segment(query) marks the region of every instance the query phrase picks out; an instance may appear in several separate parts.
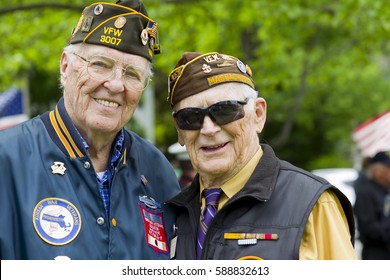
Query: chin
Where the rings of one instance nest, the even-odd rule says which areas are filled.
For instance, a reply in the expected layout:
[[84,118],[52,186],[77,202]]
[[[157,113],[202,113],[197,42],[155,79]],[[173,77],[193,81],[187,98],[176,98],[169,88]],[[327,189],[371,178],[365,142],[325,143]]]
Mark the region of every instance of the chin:
[[105,123],[98,124],[94,123],[96,124],[89,126],[91,129],[97,132],[104,133],[111,133],[119,131],[121,129],[116,126]]

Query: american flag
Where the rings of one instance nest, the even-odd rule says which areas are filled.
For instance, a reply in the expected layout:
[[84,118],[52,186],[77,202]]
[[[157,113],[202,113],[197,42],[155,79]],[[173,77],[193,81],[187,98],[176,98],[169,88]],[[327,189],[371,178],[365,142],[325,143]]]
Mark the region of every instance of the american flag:
[[6,129],[22,122],[28,119],[27,115],[25,114],[25,110],[23,94],[21,90],[13,88],[3,93],[0,93],[0,130]]
[[148,24],[148,32],[152,38],[156,38],[158,28],[157,26],[157,22],[150,21]]
[[357,127],[353,132],[352,137],[360,151],[362,155],[370,157],[374,156],[377,152],[389,150],[390,148],[390,110],[385,112],[368,120],[362,124]]

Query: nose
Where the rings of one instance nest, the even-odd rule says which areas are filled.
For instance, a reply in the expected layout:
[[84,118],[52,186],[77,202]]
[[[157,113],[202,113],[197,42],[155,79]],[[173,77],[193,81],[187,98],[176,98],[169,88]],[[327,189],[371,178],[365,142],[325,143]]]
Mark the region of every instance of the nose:
[[104,84],[110,91],[115,92],[123,92],[125,88],[123,77],[123,69],[119,68],[116,68],[112,75]]
[[203,120],[202,126],[200,130],[200,133],[207,135],[212,135],[221,130],[221,127],[214,122],[208,114],[206,114]]

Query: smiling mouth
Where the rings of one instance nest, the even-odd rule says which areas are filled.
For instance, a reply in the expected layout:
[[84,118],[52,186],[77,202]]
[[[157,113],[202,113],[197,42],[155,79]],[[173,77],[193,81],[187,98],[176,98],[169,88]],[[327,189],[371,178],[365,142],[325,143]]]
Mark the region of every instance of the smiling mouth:
[[112,102],[100,99],[94,99],[96,102],[104,106],[112,108],[116,108],[119,107],[119,104],[115,102]]
[[228,144],[228,142],[223,144],[217,145],[204,147],[200,148],[205,151],[215,151],[220,149],[224,147]]

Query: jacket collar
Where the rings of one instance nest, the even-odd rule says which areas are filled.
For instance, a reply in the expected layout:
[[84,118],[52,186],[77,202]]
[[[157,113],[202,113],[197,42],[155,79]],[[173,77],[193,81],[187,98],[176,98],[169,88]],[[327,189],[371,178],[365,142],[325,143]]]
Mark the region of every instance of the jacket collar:
[[71,158],[75,158],[84,157],[87,153],[86,149],[80,136],[78,132],[65,109],[63,96],[57,104],[54,110],[46,113],[41,116],[41,118],[44,123],[47,130],[51,138],[61,150],[65,154]]
[[242,196],[252,196],[260,200],[269,200],[275,188],[276,182],[279,172],[280,166],[280,162],[279,160],[270,146],[265,144],[261,144],[264,153],[253,173],[244,187],[237,195]]

